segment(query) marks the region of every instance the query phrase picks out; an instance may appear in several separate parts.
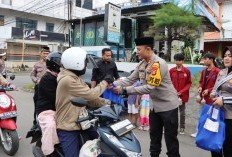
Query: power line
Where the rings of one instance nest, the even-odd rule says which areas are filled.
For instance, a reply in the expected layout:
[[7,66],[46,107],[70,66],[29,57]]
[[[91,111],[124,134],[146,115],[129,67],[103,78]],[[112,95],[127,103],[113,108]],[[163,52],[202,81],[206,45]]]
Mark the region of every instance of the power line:
[[[26,17],[25,16],[40,8],[52,3],[58,0],[54,0],[50,2],[45,4],[45,5],[39,7],[29,12],[26,12],[22,15],[18,17],[24,18],[28,18]],[[4,25],[7,25],[15,22],[17,20],[14,19],[10,21],[6,21]],[[41,0],[43,1],[38,1],[40,2],[47,1],[45,0]],[[29,7],[31,8],[27,8],[30,9],[34,7]],[[39,4],[38,2],[37,4]]]
[[[38,2],[31,7],[28,8],[24,10],[21,11],[24,12],[34,7],[34,5],[36,5],[43,1],[44,1],[46,0],[39,1],[41,0],[37,0]],[[31,4],[31,1],[25,5],[21,7],[17,8],[18,9],[22,8],[29,4]],[[11,21],[15,21],[13,18],[12,20],[6,21],[5,20],[5,24],[9,23]],[[23,16],[27,14],[25,12]],[[32,3],[35,2],[37,1],[32,1]],[[20,11],[19,9],[18,11]]]
[[34,12],[38,14],[44,11],[48,11],[56,7],[60,7],[64,5],[66,3],[62,2],[60,3],[58,3],[54,5],[47,8],[43,9],[38,12]]
[[54,0],[46,4],[35,9],[30,12],[31,13],[34,11],[39,9],[52,3],[58,0]]

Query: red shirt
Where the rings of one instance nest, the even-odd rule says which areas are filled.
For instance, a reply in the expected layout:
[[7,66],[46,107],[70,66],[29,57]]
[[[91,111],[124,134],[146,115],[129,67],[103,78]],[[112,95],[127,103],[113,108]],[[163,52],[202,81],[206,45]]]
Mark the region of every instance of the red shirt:
[[[204,98],[207,104],[210,104],[208,105],[212,104],[213,101],[212,100],[210,97],[210,94],[213,88],[217,78],[218,74],[220,70],[219,68],[215,67],[211,69],[208,74],[208,76],[206,79],[207,69],[207,68],[202,71],[201,73],[201,77],[199,83],[199,87],[202,87],[202,92],[207,89],[208,89],[208,95],[204,96]],[[201,93],[200,95],[202,96]]]
[[175,89],[176,89],[178,93],[181,93],[180,97],[182,100],[182,102],[186,103],[188,101],[189,97],[189,90],[191,86],[192,82],[191,81],[191,74],[189,70],[183,66],[182,66],[180,70],[177,70],[177,67],[171,68],[169,72],[170,72],[170,76]]

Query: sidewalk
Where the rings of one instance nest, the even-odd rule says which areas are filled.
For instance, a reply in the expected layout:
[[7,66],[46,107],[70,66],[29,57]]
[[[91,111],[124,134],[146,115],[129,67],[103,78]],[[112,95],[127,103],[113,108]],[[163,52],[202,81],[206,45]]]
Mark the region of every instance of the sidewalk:
[[185,133],[190,135],[195,132],[199,116],[199,112],[201,108],[201,107],[202,106],[197,103],[196,102],[197,89],[192,88],[190,92],[190,96],[189,101],[186,105],[186,126]]

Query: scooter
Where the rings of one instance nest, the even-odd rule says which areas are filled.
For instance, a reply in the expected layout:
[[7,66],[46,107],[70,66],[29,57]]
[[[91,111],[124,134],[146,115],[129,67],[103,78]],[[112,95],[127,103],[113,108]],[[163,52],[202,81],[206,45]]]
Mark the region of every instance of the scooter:
[[[134,127],[129,120],[125,119],[126,120],[120,120],[120,114],[123,108],[117,104],[109,106],[104,106],[100,108],[93,110],[87,109],[87,114],[81,118],[77,119],[77,124],[81,125],[83,130],[91,126],[96,126],[98,132],[100,137],[97,144],[99,147],[100,152],[99,157],[138,157],[142,156],[141,151],[141,147],[139,142],[133,132]],[[35,157],[44,157],[40,148],[41,146],[41,132],[38,125],[37,130],[32,131],[28,133],[27,137],[32,137],[32,142],[36,142],[36,144],[33,148],[33,153]],[[71,101],[73,105],[80,107],[86,106],[88,109],[88,102],[81,98],[77,98],[72,100]],[[57,155],[57,157],[64,157],[60,145],[55,145],[55,152]],[[88,135],[82,134],[80,136],[80,146],[83,146],[88,139]]]
[[[3,147],[4,152],[8,155],[12,156],[15,155],[18,150],[19,146],[19,137],[17,131],[16,119],[17,115],[17,111],[15,102],[13,98],[13,97],[6,93],[6,91],[13,91],[16,89],[15,88],[8,86],[10,87],[6,87],[0,86],[0,141]],[[12,81],[14,78],[15,77],[11,77]]]

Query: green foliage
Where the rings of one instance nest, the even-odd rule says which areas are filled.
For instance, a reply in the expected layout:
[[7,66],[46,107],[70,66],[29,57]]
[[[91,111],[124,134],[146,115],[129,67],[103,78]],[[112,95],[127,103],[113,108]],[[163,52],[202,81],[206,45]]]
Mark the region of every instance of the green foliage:
[[33,91],[34,89],[34,85],[35,87],[34,83],[27,83],[29,84],[25,84],[23,87],[23,89],[29,91]]
[[[167,41],[168,51],[169,56],[171,56],[171,45],[173,40],[177,40],[185,42],[185,47],[191,47],[192,50],[194,46],[194,40],[200,37],[198,32],[199,26],[200,26],[202,21],[201,17],[198,17],[193,14],[192,7],[190,6],[186,6],[180,7],[177,5],[173,3],[168,3],[170,4],[166,4],[162,5],[161,9],[155,11],[155,15],[151,17],[153,24],[145,34],[146,35],[151,35],[155,36],[155,39],[158,40]],[[165,35],[165,27],[167,32]]]
[[185,28],[194,29],[198,28],[201,23],[201,18],[199,17],[194,16],[194,14],[190,11],[189,10],[189,6],[188,6],[181,8],[176,5],[173,3],[168,3],[170,4],[163,5],[160,10],[155,11],[155,16],[154,16],[150,19],[153,19],[155,28],[166,28],[164,27],[171,28],[175,28],[173,29],[180,28]]
[[192,81],[192,87],[193,87],[197,88],[199,84],[200,77],[201,73],[200,72],[196,74],[195,74]]

